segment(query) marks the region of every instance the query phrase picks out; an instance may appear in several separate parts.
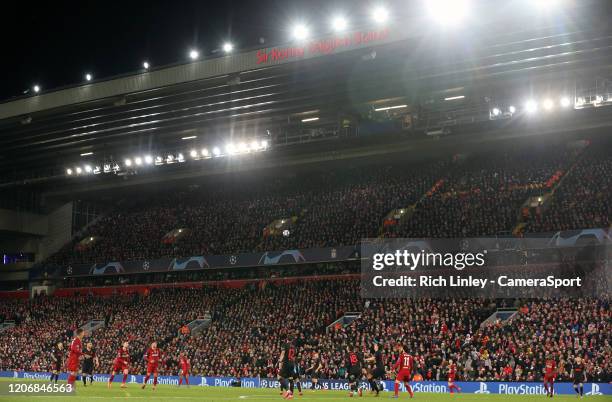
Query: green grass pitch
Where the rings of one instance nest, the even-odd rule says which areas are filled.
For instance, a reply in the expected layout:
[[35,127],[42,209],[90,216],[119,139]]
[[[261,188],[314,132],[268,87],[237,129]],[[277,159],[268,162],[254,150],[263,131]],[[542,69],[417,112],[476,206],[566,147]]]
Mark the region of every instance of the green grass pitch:
[[[121,389],[117,383],[109,390],[104,383],[96,383],[85,388],[81,384],[77,384],[76,394],[71,396],[0,396],[0,401],[23,402],[37,400],[63,401],[70,402],[93,401],[158,401],[162,402],[179,401],[183,402],[198,401],[228,401],[237,400],[258,402],[269,401],[284,401],[278,390],[268,389],[205,387],[193,386],[189,388],[170,385],[159,385],[155,392],[148,385],[146,390],[140,389],[140,385],[130,384],[127,389]],[[463,394],[451,396],[446,394],[416,393],[413,401],[432,402],[452,401],[469,402],[482,402],[491,400],[517,402],[544,401],[549,399],[542,395],[534,396],[488,395]],[[377,398],[372,394],[365,392],[362,398],[357,397],[349,398],[346,391],[313,391],[307,390],[302,397],[295,395],[294,401],[324,401],[328,402],[345,401],[356,399],[365,400],[390,400],[392,392],[384,392]],[[578,400],[575,396],[557,396],[552,400],[563,401]],[[588,400],[610,400],[609,396],[584,397]],[[399,398],[406,401],[410,399],[407,393],[402,393]],[[12,379],[0,379],[3,382],[15,381]],[[21,383],[26,380],[17,380]]]

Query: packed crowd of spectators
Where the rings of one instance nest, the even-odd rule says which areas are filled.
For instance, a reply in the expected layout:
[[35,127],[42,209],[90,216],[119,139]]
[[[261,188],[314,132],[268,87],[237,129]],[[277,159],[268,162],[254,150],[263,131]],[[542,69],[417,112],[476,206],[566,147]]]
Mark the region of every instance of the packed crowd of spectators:
[[440,179],[438,187],[418,203],[412,216],[405,224],[399,227],[396,234],[400,237],[476,237],[510,233],[517,224],[522,204],[530,197],[539,196],[550,191],[570,165],[578,151],[565,149],[561,144],[546,150],[536,149],[482,156],[477,156],[455,162],[452,169]]
[[[604,227],[610,224],[611,203],[609,170],[612,165],[607,145],[573,146],[559,142],[543,148],[514,147],[485,154],[460,155],[444,160],[417,163],[397,162],[297,173],[288,177],[249,176],[227,177],[220,181],[185,190],[166,189],[138,195],[121,204],[115,212],[103,217],[48,260],[47,264],[103,263],[110,260],[119,261],[285,249],[353,245],[368,237],[432,237],[487,236],[511,233],[521,219],[522,207],[529,197],[541,196],[554,190],[550,206],[527,222],[526,229],[533,232]],[[388,214],[397,209],[410,211],[405,218],[389,218]],[[274,221],[284,223],[270,228]],[[80,241],[92,238],[90,243]]]
[[[276,378],[280,353],[286,338],[294,341],[297,348],[297,360],[304,369],[309,366],[315,353],[319,354],[323,364],[323,376],[329,378],[346,378],[347,347],[352,346],[368,357],[375,342],[381,346],[389,372],[395,359],[394,343],[401,341],[416,358],[416,369],[425,380],[444,380],[449,359],[458,363],[460,380],[540,381],[546,356],[550,354],[560,363],[560,379],[567,379],[574,358],[579,355],[585,359],[589,381],[612,381],[612,318],[609,299],[556,299],[515,302],[519,308],[516,316],[507,322],[494,321],[481,325],[501,302],[476,298],[454,299],[360,299],[359,281],[354,279],[320,279],[278,283],[266,281],[240,288],[159,289],[143,295],[118,295],[111,297],[78,296],[71,298],[36,298],[30,301],[11,301],[1,306],[0,315],[17,319],[17,326],[0,333],[0,370],[48,370],[50,353],[54,344],[59,341],[69,342],[73,329],[91,319],[104,317],[105,325],[85,338],[97,348],[101,363],[97,371],[108,373],[119,344],[129,340],[132,358],[131,373],[144,373],[143,353],[150,342],[157,340],[166,357],[162,372],[177,374],[176,362],[181,351],[191,359],[193,373],[197,375],[245,377],[250,376]],[[212,316],[211,325],[198,334],[183,334],[178,328],[207,312]],[[348,326],[333,323],[347,312],[358,312],[361,316]]]
[[537,232],[548,232],[558,230],[568,230],[593,227],[600,228],[606,228],[611,225],[612,207],[612,163],[610,148],[605,146],[592,149],[577,161],[555,193],[551,201],[551,205],[532,214],[529,222],[528,231]]

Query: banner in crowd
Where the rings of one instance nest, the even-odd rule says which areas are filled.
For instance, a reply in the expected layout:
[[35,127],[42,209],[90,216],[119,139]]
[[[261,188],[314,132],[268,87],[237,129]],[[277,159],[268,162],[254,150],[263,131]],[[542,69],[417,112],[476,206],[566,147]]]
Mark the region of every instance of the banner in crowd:
[[[46,266],[30,270],[31,279],[38,279],[44,275],[51,276],[71,277],[78,276],[95,276],[155,272],[182,271],[242,267],[255,267],[318,263],[361,259],[361,245],[322,248],[296,249],[250,253],[242,253],[223,255],[214,255],[194,256],[183,258],[164,258],[152,260],[126,261],[121,261],[87,264],[76,264],[62,267],[56,266]],[[531,242],[537,241],[538,244],[544,244],[550,247],[564,247],[583,246],[594,243],[601,244],[612,244],[611,235],[605,229],[587,229],[580,230],[528,235]],[[495,246],[499,250],[520,246],[525,243],[525,238],[505,237],[497,237]]]
[[[542,383],[528,382],[455,382],[461,388],[462,393],[475,394],[537,395],[545,395],[546,392]],[[279,388],[280,384],[277,379],[260,378],[208,377],[196,376],[189,376],[189,385],[202,387],[211,386],[253,388]],[[413,390],[417,393],[449,393],[447,382],[437,381],[412,382]],[[51,373],[42,372],[32,372],[0,371],[0,377],[8,378],[49,381]],[[602,383],[585,383],[585,392],[586,396],[612,395],[612,384]],[[335,380],[319,379],[319,386],[323,389],[349,391],[347,380]],[[560,394],[575,394],[572,383],[555,383],[555,393]],[[157,379],[159,384],[178,385],[179,381],[179,376],[161,376]],[[127,384],[142,384],[144,375],[129,375]],[[94,381],[104,383],[108,382],[109,374],[94,374]],[[385,391],[393,391],[394,381],[387,380],[382,382]],[[310,380],[303,380],[301,386],[308,390],[311,385]],[[67,381],[67,374],[60,374],[60,381]],[[364,381],[361,385],[364,389],[369,389],[369,384]],[[116,376],[114,382],[121,382],[122,376]],[[403,384],[400,389],[404,391]],[[149,383],[154,381],[150,378]]]

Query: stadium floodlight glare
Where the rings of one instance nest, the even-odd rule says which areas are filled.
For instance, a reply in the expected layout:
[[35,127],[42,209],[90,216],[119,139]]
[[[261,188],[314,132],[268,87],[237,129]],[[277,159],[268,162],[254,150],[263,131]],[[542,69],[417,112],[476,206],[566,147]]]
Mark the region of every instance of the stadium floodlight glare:
[[32,87],[34,93],[39,93],[41,89],[39,85],[34,85],[33,88]]
[[306,118],[301,120],[303,123],[310,122],[318,121],[319,119],[319,117],[313,117],[309,118]]
[[237,149],[233,143],[228,143],[225,148],[226,152],[231,155],[235,153]]
[[192,158],[196,158],[198,155],[198,154],[197,150],[193,149],[190,151],[190,155]]
[[470,6],[469,0],[426,0],[426,6],[429,17],[442,25],[449,26],[455,25],[467,16]]
[[528,100],[525,104],[525,109],[527,113],[533,113],[537,112],[538,107],[537,103],[533,100]]
[[516,107],[512,105],[510,107],[509,105],[508,111],[512,114],[514,114],[516,111]]
[[389,13],[387,9],[381,6],[377,6],[372,12],[372,17],[375,22],[381,24],[381,23],[385,23],[387,21],[389,17]]
[[545,99],[542,104],[545,110],[552,110],[552,109],[554,105],[553,101],[550,99]]
[[93,78],[92,74],[88,73],[85,76],[85,80],[88,82],[92,80]]
[[219,148],[218,147],[214,147],[212,151],[214,156],[220,156],[221,152]]
[[248,146],[245,142],[240,142],[238,146],[239,151],[244,153],[249,151],[249,147]]
[[148,155],[147,154],[144,158],[145,163],[149,165],[152,164],[153,160],[152,156]]
[[262,140],[261,143],[261,148],[266,149],[268,146],[268,141],[266,140]]
[[492,109],[492,115],[495,116],[499,116],[501,114],[501,110],[498,108],[496,107]]
[[234,47],[232,43],[228,42],[227,42],[225,43],[224,43],[222,48],[225,53],[231,53],[233,51]]
[[209,152],[207,148],[203,148],[201,151],[201,155],[204,157],[208,157],[209,156]]
[[92,169],[93,168],[89,165],[85,165],[84,168],[85,172],[90,173],[91,173]]
[[337,16],[332,19],[332,29],[337,32],[341,32],[347,29],[348,24],[347,19],[342,16]]
[[570,101],[569,97],[562,97],[560,101],[560,105],[565,108],[570,106],[571,104],[571,99]]
[[73,170],[71,168],[67,168],[69,169],[66,169],[66,173],[67,175],[71,175],[73,174]]
[[446,97],[445,96],[444,101],[450,101],[464,99],[465,97],[465,95],[455,95],[457,96]]
[[155,165],[160,165],[164,163],[164,161],[163,157],[159,156],[158,155],[155,159]]
[[403,105],[399,105],[389,106],[377,108],[373,109],[376,111],[384,111],[408,107],[408,105],[404,104]]
[[184,155],[181,153],[180,152],[177,156],[178,163],[179,162],[184,162],[185,160]]
[[309,35],[309,31],[307,26],[306,25],[299,23],[301,24],[298,24],[293,28],[292,33],[293,39],[300,41],[307,39]]
[[82,173],[82,169],[80,167],[76,167],[76,173],[77,175]]
[[532,0],[531,3],[537,8],[544,11],[549,9],[558,5],[559,1],[560,0]]
[[251,149],[255,151],[259,149],[259,143],[255,140],[253,140],[250,145]]
[[84,152],[86,153],[81,153],[80,156],[88,156],[93,155],[93,152]]
[[191,60],[197,60],[199,57],[200,55],[198,50],[193,49],[189,51],[189,56]]
[[146,70],[148,70],[150,66],[150,64],[146,61],[144,61],[143,64],[143,68]]
[[142,161],[143,162],[141,157],[137,157],[134,159],[134,163],[139,166],[142,165]]
[[127,167],[130,167],[132,164],[132,160],[128,158],[128,160],[127,158],[124,162]]
[[193,136],[188,136],[180,138],[183,140],[188,140],[195,139],[198,137],[195,135],[191,135]]

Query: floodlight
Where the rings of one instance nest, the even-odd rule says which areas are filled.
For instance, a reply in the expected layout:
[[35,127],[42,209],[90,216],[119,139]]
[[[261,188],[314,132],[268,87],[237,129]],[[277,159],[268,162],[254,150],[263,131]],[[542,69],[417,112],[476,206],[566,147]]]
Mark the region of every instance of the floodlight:
[[199,57],[199,51],[192,49],[189,53],[189,55],[190,59],[195,60],[197,60]]
[[571,105],[571,101],[570,101],[569,97],[562,97],[560,101],[560,105],[565,108],[565,107],[569,107]]
[[148,70],[150,66],[150,64],[146,61],[144,61],[143,64],[143,68],[146,70]]
[[196,158],[198,156],[198,152],[194,149],[190,151],[190,155],[192,158]]
[[92,167],[89,165],[85,165],[84,170],[86,171],[84,172],[90,173],[92,171]]
[[257,150],[259,147],[259,143],[255,140],[253,140],[250,145],[251,149],[253,150]]
[[39,93],[41,88],[40,87],[39,85],[34,85],[33,88],[34,93]]
[[134,160],[135,164],[139,166],[142,165],[142,158],[140,157],[136,157]]
[[343,17],[341,16],[337,16],[332,19],[332,27],[334,31],[339,32],[343,31],[347,28],[348,24],[347,20]]
[[239,151],[242,152],[248,152],[249,149],[246,143],[245,142],[241,142],[238,147]]
[[132,164],[132,160],[130,159],[126,159],[125,161],[125,165],[128,167],[130,167]]
[[90,81],[94,78],[93,77],[90,73],[87,73],[85,76],[85,80],[89,82]]
[[227,42],[223,44],[223,50],[225,53],[229,53],[232,52],[234,47],[232,43]]
[[185,160],[184,155],[181,153],[180,152],[177,156],[178,163],[179,162],[184,162]]
[[69,168],[67,169],[66,170],[67,175],[71,175],[73,174],[73,170]]
[[209,153],[208,149],[204,148],[201,151],[201,155],[205,157],[206,157],[210,154]]
[[498,108],[496,107],[492,109],[492,115],[495,116],[499,116],[501,114],[501,110]]
[[426,6],[429,16],[440,24],[445,25],[455,25],[460,21],[467,16],[470,6],[469,0],[427,0]]
[[147,154],[144,158],[145,163],[150,165],[153,161],[153,160],[152,156],[148,155]]
[[76,167],[76,173],[78,174],[82,173],[82,169],[80,167]]
[[303,24],[297,24],[293,29],[292,35],[295,40],[303,40],[307,39],[309,35],[309,31],[307,27]]
[[389,13],[387,9],[381,6],[379,6],[372,11],[372,16],[373,20],[377,23],[383,23],[387,21],[389,17]]
[[268,141],[266,140],[262,140],[261,143],[261,148],[266,149],[268,146]]
[[534,100],[530,100],[525,103],[525,110],[529,113],[534,113],[536,112],[538,108],[537,104]]
[[214,147],[212,153],[213,151],[213,155],[218,156],[222,153],[221,152],[219,148],[218,147]]
[[514,114],[516,111],[516,107],[512,105],[510,107],[509,105],[508,111],[512,114]]

